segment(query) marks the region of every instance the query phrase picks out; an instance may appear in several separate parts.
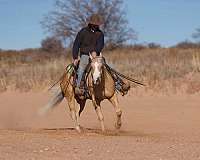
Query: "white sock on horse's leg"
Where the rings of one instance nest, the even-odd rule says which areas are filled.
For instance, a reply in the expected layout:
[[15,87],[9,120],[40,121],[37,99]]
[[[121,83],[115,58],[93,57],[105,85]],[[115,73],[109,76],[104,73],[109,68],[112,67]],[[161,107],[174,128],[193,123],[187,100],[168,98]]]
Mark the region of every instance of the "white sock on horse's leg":
[[80,134],[81,131],[80,126],[78,120],[76,111],[75,107],[75,103],[73,99],[70,103],[69,101],[69,106],[72,120],[73,120],[75,128]]
[[120,128],[122,124],[121,120],[122,112],[121,107],[120,109],[118,99],[116,94],[116,92],[113,96],[113,98],[112,96],[109,100],[112,104],[114,108],[116,113],[116,119],[117,117],[116,122],[115,126],[117,128],[115,129],[120,129]]
[[74,110],[71,110],[71,116],[75,126],[75,128],[80,134],[81,131],[80,126],[78,122],[78,120],[76,114]]

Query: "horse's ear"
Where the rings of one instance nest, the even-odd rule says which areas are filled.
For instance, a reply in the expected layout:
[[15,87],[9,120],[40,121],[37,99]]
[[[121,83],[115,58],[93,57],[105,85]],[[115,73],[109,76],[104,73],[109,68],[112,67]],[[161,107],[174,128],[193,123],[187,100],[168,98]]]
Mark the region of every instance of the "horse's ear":
[[92,61],[93,57],[92,56],[89,52],[89,56]]
[[100,57],[103,57],[102,53],[100,51]]

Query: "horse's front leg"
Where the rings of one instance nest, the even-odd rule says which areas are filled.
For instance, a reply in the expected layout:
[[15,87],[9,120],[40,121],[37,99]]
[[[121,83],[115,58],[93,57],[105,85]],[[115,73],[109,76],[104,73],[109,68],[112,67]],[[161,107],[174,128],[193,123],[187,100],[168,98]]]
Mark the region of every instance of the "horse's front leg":
[[73,96],[68,102],[69,107],[72,120],[73,120],[75,128],[79,133],[81,133],[81,129],[80,128],[78,114],[75,104],[75,99]]
[[120,129],[120,128],[122,124],[121,119],[122,111],[120,107],[119,108],[119,104],[116,92],[115,93],[109,100],[112,104],[115,110],[117,119],[116,122],[115,127],[117,128],[115,129]]
[[95,98],[93,97],[92,99],[93,105],[97,114],[98,118],[99,122],[100,121],[102,132],[105,132],[104,117],[101,109],[100,102],[96,102]]

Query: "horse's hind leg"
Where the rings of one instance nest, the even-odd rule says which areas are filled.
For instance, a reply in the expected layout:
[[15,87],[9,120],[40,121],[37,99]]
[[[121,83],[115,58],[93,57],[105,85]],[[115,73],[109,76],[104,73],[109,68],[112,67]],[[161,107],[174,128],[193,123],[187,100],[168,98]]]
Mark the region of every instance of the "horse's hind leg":
[[112,104],[115,110],[117,119],[116,122],[115,127],[117,128],[115,129],[120,129],[120,128],[122,124],[121,119],[122,111],[120,107],[119,106],[118,97],[117,99],[117,94],[115,93],[109,100]]
[[70,111],[71,117],[74,123],[76,131],[77,130],[80,134],[81,130],[80,128],[78,116],[75,104],[75,99],[73,98],[68,102]]

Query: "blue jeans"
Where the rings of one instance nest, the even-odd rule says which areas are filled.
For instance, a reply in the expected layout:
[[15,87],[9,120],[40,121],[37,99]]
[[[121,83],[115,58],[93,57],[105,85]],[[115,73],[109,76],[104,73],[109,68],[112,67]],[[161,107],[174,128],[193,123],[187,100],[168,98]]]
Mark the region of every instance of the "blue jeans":
[[89,56],[87,55],[81,55],[79,66],[77,73],[78,77],[76,83],[77,87],[80,87],[80,84],[82,79],[83,73],[84,73],[87,66],[89,62]]

